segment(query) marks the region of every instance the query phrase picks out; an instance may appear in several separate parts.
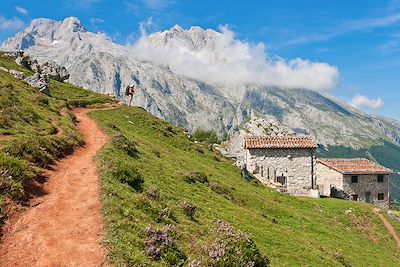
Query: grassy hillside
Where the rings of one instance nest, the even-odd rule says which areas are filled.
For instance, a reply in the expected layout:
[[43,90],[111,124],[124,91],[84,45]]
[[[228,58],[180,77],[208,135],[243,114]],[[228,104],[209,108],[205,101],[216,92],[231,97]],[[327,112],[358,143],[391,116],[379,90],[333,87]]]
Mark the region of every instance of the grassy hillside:
[[[0,71],[0,229],[11,203],[27,201],[31,197],[40,193],[39,185],[41,171],[56,160],[71,152],[74,147],[82,143],[82,139],[73,122],[74,118],[69,111],[70,106],[84,106],[96,103],[112,102],[111,98],[77,87],[63,83],[51,81],[51,97],[42,94],[26,83],[15,78],[6,72]],[[11,60],[3,57],[0,52],[0,66],[25,72],[30,75],[29,71],[18,66]]]
[[[113,110],[96,111],[91,114],[111,137],[111,141],[98,156],[101,168],[102,196],[103,210],[107,228],[107,241],[110,261],[116,266],[289,266],[399,266],[400,253],[396,249],[396,245],[379,220],[372,214],[370,205],[333,199],[313,199],[293,197],[277,193],[260,185],[255,181],[245,181],[232,162],[209,150],[208,144],[194,142],[180,129],[172,126],[139,108],[122,108]],[[112,101],[109,97],[56,81],[51,82],[51,97],[40,94],[36,89],[0,70],[0,221],[4,220],[11,203],[22,202],[39,193],[40,173],[57,159],[71,152],[74,147],[81,144],[82,140],[74,125],[74,119],[69,111],[72,106],[90,106]],[[0,66],[30,72],[17,67],[13,62],[2,57],[0,52]]]
[[257,266],[266,266],[269,260],[271,266],[400,266],[400,256],[395,243],[371,210],[371,205],[332,199],[312,199],[289,196],[272,191],[254,182],[244,181],[240,173],[229,160],[222,158],[218,153],[208,150],[207,145],[191,141],[181,129],[173,127],[139,108],[123,108],[118,110],[96,111],[91,114],[112,138],[112,142],[104,148],[98,158],[101,164],[102,198],[107,229],[107,241],[110,251],[109,257],[114,266],[174,266],[178,265],[205,266],[243,266],[251,260]]

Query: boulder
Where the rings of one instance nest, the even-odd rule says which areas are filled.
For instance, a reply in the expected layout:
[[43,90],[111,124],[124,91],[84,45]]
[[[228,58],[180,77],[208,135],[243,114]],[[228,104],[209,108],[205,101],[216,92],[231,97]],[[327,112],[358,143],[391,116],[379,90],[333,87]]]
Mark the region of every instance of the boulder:
[[66,69],[65,67],[59,65],[53,61],[48,61],[50,62],[46,62],[40,66],[40,69],[41,73],[46,75],[50,78],[61,82],[68,79],[70,75]]
[[20,51],[9,51],[11,52],[7,52],[3,54],[3,56],[8,58],[14,60],[20,55]]
[[28,54],[25,53],[21,51],[19,52],[17,52],[17,56],[15,60],[16,64],[22,67],[30,69],[30,65],[32,61],[31,60]]
[[38,64],[37,60],[34,60],[30,63],[29,68],[30,70],[36,73],[40,73],[41,71],[39,63]]
[[40,92],[41,92],[47,95],[51,95],[50,94],[49,80],[47,76],[42,74],[36,73],[35,74],[24,79],[27,83],[33,87],[38,88]]
[[25,74],[22,72],[14,70],[10,69],[12,70],[8,70],[10,71],[8,72],[16,78],[22,80],[25,78]]

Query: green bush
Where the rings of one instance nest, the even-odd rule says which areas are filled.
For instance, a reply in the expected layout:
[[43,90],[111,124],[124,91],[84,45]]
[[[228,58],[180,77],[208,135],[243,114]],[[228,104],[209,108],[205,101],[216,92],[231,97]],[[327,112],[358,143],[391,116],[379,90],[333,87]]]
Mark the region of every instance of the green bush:
[[188,201],[184,201],[180,203],[180,206],[183,211],[184,214],[191,219],[194,219],[194,217],[196,213],[196,208],[193,204],[186,202]]
[[136,148],[134,143],[129,141],[125,136],[119,133],[112,138],[112,142],[115,147],[123,151],[130,156],[134,158],[138,158],[139,156],[139,152]]
[[192,136],[199,141],[211,144],[218,143],[218,144],[222,142],[221,141],[218,137],[216,133],[213,131],[207,131],[199,129],[197,129],[193,134]]
[[191,172],[189,173],[184,175],[184,181],[188,183],[196,183],[196,182],[204,184],[208,184],[209,181],[207,175],[201,172]]
[[128,185],[135,190],[135,191],[140,192],[143,190],[143,186],[144,180],[139,173],[135,170],[130,169],[126,168],[122,168],[115,171],[114,170],[113,177],[114,177],[119,181]]

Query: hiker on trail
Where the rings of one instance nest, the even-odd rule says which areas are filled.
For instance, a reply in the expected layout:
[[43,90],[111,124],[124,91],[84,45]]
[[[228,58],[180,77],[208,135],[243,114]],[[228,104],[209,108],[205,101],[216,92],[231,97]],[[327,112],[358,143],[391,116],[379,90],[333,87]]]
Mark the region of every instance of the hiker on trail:
[[134,86],[133,84],[129,84],[131,85],[127,86],[126,90],[125,94],[126,92],[126,96],[128,96],[129,100],[128,106],[131,106],[131,104],[135,90]]

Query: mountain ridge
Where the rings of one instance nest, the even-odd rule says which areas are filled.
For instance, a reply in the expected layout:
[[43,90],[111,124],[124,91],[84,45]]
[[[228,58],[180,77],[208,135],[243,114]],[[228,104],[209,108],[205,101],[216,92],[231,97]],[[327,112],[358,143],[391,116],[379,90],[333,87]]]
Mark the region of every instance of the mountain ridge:
[[[86,31],[77,18],[69,17],[60,22],[47,19],[33,20],[30,26],[20,33],[4,42],[1,48],[10,50],[21,49],[25,50],[40,61],[52,60],[66,67],[71,75],[69,82],[99,92],[114,95],[122,101],[124,86],[133,82],[137,84],[138,89],[133,103],[144,108],[153,114],[177,125],[193,131],[198,128],[215,131],[221,136],[227,133],[231,133],[247,121],[260,117],[265,117],[283,124],[298,133],[311,134],[322,146],[349,146],[356,149],[379,144],[381,139],[400,145],[400,124],[390,119],[383,119],[365,114],[333,98],[311,90],[283,88],[253,84],[235,85],[217,85],[187,77],[173,71],[169,66],[138,60],[127,48],[112,42],[103,34],[97,34]],[[220,33],[195,27],[185,30],[177,25],[169,30],[148,35],[151,41],[160,47],[168,34],[168,42],[178,42],[174,36],[179,35],[194,49],[204,49],[208,45],[212,47]],[[209,41],[201,42],[207,34]],[[199,40],[200,45],[194,45],[194,40]],[[191,39],[187,36],[195,36]]]

